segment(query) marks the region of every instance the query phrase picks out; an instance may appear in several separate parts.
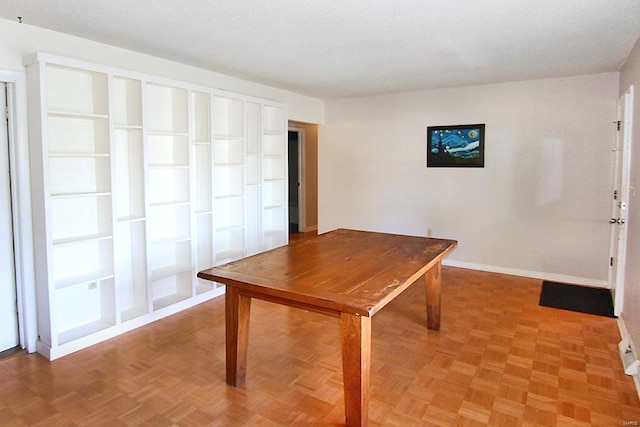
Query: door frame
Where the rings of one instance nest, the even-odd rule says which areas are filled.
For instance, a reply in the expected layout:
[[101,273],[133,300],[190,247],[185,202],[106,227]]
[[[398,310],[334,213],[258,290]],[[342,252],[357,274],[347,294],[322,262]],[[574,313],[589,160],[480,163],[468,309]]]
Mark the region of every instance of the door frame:
[[0,70],[0,81],[7,83],[7,102],[9,110],[8,132],[9,136],[9,160],[14,249],[15,274],[20,347],[31,353],[36,351],[37,331],[37,321],[36,290],[34,268],[34,254],[31,201],[31,190],[27,114],[27,93],[26,74],[22,72]]
[[[0,112],[0,205],[2,210],[0,229],[0,241],[1,282],[0,286],[2,290],[0,294],[0,323],[2,327],[0,331],[0,355],[6,352],[13,352],[16,348],[20,348],[20,340],[18,323],[17,300],[17,284],[15,275],[13,219],[14,215],[12,205],[11,184],[9,178],[10,171],[9,164],[9,150],[8,145],[9,141],[8,116]],[[3,113],[6,107],[8,114],[8,84],[0,80],[0,106]]]
[[303,128],[292,126],[288,126],[288,131],[298,133],[298,179],[299,183],[298,188],[298,222],[299,220],[298,228],[300,232],[306,232],[306,218],[305,211],[306,207],[305,190],[305,179],[304,174],[305,170],[305,146],[304,142],[305,132]]
[[634,86],[632,84],[619,99],[617,103],[617,123],[621,123],[623,127],[618,126],[615,145],[613,150],[615,154],[613,177],[613,191],[620,191],[612,205],[612,221],[617,219],[618,223],[612,223],[612,228],[610,234],[610,246],[609,255],[611,260],[608,278],[610,288],[614,294],[614,315],[619,316],[622,312],[624,301],[625,272],[626,262],[626,251],[628,228],[626,223],[629,206],[631,155]]

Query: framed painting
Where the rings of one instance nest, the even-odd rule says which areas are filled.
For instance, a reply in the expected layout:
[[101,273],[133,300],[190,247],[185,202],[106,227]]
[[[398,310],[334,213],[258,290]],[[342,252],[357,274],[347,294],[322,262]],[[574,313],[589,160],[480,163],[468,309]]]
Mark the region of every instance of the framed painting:
[[484,167],[484,144],[485,124],[470,124],[468,125],[437,126],[427,127],[427,167]]

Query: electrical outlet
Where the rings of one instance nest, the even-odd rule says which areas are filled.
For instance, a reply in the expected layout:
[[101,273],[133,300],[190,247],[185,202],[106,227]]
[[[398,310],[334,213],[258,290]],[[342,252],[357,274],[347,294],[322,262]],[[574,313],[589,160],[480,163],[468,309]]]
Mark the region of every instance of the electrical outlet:
[[88,290],[92,290],[97,289],[97,284],[96,282],[92,282],[88,284]]
[[427,230],[427,237],[432,237],[433,235],[433,229],[429,228]]

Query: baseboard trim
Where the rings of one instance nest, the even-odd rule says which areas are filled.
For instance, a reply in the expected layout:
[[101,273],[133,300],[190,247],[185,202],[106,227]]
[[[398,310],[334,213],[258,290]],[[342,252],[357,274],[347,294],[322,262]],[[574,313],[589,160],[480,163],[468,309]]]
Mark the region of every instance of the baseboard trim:
[[510,275],[533,278],[538,279],[563,283],[567,283],[587,286],[608,289],[609,287],[607,282],[603,280],[598,280],[575,276],[550,273],[526,270],[472,263],[458,261],[445,259],[443,265],[448,266],[476,270],[491,272]]

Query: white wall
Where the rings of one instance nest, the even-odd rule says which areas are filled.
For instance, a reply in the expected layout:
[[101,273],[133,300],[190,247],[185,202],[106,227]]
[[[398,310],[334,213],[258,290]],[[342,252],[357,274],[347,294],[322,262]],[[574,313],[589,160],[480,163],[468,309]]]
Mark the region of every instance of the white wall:
[[[459,239],[459,246],[448,258],[457,264],[545,277],[557,277],[603,286],[607,278],[613,129],[619,77],[617,73],[594,75],[337,100],[326,101],[326,124],[319,130],[319,232],[342,227],[421,235],[432,229],[434,237]],[[426,127],[432,125],[473,124],[486,123],[486,144],[485,167],[480,169],[426,168]]]
[[634,85],[634,114],[632,127],[631,182],[631,186],[636,189],[630,196],[627,224],[628,229],[627,252],[627,263],[625,271],[625,286],[623,311],[620,317],[626,328],[636,349],[636,356],[640,355],[640,313],[638,309],[640,301],[640,193],[637,188],[640,183],[640,166],[639,162],[640,156],[640,39],[632,51],[626,63],[621,70],[620,95],[624,94],[628,89],[630,85]]
[[289,119],[305,122],[324,123],[324,104],[322,100],[259,84],[144,54],[28,25],[15,22],[0,18],[0,70],[23,71],[22,61],[24,56],[39,51],[150,74],[209,87],[223,89],[238,93],[279,101],[287,104]]

